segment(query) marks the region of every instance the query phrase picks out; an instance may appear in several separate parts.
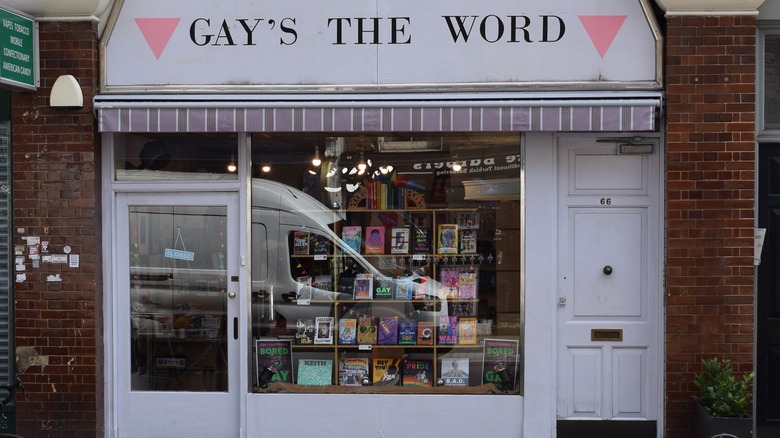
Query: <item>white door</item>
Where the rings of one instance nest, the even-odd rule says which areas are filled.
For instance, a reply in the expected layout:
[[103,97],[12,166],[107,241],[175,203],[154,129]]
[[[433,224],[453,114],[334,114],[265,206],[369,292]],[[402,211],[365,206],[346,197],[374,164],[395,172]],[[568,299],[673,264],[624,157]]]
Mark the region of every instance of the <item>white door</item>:
[[661,387],[659,359],[661,330],[659,312],[660,299],[659,252],[659,149],[656,141],[653,153],[648,155],[617,155],[617,144],[598,142],[594,138],[559,138],[558,163],[558,294],[555,298],[557,307],[557,415],[559,420],[657,420]]
[[117,198],[115,290],[115,318],[116,420],[118,437],[234,437],[239,435],[239,326],[238,217],[238,195],[230,193],[119,194]]

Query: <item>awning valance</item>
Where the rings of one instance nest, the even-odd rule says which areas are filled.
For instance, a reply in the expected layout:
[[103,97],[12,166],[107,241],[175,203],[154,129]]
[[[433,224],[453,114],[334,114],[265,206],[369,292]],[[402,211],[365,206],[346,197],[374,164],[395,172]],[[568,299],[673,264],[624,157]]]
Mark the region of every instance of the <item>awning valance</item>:
[[147,96],[136,96],[131,99],[114,96],[98,96],[95,100],[99,131],[106,132],[159,133],[164,132],[439,132],[520,132],[537,131],[578,132],[625,131],[656,131],[660,105],[660,95],[650,93],[640,96],[622,97],[558,98],[551,96],[541,99],[496,97],[488,99],[475,96],[464,98],[411,99],[396,95],[376,96],[346,100],[341,96],[335,99],[296,97],[273,100],[248,97],[210,98],[190,96],[185,99],[151,99]]

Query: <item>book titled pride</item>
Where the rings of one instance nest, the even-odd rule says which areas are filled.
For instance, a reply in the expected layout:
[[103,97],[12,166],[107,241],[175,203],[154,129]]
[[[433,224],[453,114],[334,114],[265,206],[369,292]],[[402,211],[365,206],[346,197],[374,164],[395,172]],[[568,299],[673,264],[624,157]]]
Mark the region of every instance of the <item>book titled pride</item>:
[[403,381],[402,386],[429,387],[433,387],[433,369],[431,360],[421,359],[409,359],[404,362]]

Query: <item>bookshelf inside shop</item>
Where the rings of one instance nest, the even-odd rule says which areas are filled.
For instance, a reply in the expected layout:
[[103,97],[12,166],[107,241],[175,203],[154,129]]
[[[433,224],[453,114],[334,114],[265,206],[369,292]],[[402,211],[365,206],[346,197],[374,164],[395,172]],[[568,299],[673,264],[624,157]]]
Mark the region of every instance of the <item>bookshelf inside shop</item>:
[[[289,231],[290,273],[299,287],[287,303],[298,311],[295,320],[279,320],[255,337],[255,392],[417,392],[514,393],[518,365],[519,331],[504,329],[495,320],[501,274],[497,268],[497,257],[501,257],[501,231],[497,231],[497,216],[512,214],[498,202],[462,207],[428,204],[419,193],[409,189],[384,189],[385,185],[366,185],[354,193],[344,213],[345,221],[332,226],[331,236],[309,230]],[[275,364],[286,364],[283,371]]]

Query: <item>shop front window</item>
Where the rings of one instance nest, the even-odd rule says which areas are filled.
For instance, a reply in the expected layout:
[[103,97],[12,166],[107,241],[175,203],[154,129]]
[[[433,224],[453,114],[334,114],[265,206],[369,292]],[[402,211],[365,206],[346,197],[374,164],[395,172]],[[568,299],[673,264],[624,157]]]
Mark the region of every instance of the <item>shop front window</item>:
[[388,135],[257,135],[252,138],[252,303],[253,387],[255,392],[308,392],[357,392],[482,393],[522,394],[522,225],[520,136],[463,134],[414,138]]
[[204,134],[178,134],[156,134],[152,136],[134,135],[116,136],[114,144],[115,168],[115,180],[120,181],[144,181],[221,180],[238,180],[237,153],[237,135],[229,134],[210,135]]

